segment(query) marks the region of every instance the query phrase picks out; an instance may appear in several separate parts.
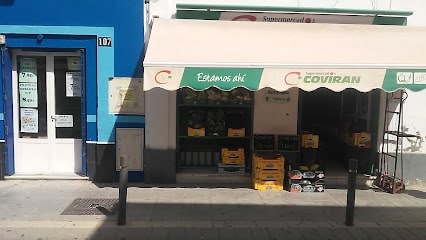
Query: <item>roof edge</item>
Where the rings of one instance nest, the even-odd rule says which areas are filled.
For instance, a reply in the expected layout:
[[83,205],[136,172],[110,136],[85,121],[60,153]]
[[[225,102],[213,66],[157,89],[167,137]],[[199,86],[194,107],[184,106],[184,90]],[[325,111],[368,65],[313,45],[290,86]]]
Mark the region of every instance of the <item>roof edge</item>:
[[270,6],[259,6],[225,5],[203,4],[195,4],[178,3],[176,6],[177,10],[194,10],[217,11],[242,11],[263,12],[267,11],[274,12],[288,12],[311,13],[317,13],[340,14],[345,14],[364,15],[366,14],[371,15],[394,16],[409,16],[413,15],[413,11],[387,10],[380,10],[358,9],[331,8],[320,8],[298,7],[292,7]]

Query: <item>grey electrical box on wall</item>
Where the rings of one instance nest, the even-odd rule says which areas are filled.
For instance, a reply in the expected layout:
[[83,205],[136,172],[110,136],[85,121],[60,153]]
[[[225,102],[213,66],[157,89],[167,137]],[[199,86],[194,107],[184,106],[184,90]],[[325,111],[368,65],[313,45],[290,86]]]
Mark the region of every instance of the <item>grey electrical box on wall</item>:
[[133,171],[143,171],[143,160],[144,138],[144,128],[116,128],[116,170],[119,171],[120,169],[120,157],[127,156],[128,160],[128,170]]

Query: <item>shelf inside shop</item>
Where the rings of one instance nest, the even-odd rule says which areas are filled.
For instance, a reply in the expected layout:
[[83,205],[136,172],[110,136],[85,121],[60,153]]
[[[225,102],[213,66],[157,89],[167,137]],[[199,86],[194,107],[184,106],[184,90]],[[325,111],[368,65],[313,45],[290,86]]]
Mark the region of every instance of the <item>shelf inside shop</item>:
[[222,140],[227,139],[225,140],[234,139],[238,140],[245,139],[251,139],[251,137],[249,136],[237,137],[219,136],[179,136],[179,138],[188,139],[206,140]]
[[249,171],[251,160],[252,123],[253,109],[253,93],[246,89],[238,88],[231,91],[224,91],[214,88],[207,89],[203,91],[196,91],[185,88],[178,90],[177,97],[177,162],[178,173],[182,169],[194,169],[208,167],[215,169],[216,174],[220,174],[220,170],[228,169],[222,166],[223,157],[221,153],[222,149],[243,149],[243,167],[236,172],[225,173],[231,175],[237,175],[241,172]]
[[201,104],[178,104],[178,107],[193,108],[191,107],[204,108],[202,107],[209,108],[247,108],[251,108],[253,107],[249,104],[244,103],[240,104],[227,104],[229,103],[218,104],[212,103],[214,104],[208,104],[205,103]]

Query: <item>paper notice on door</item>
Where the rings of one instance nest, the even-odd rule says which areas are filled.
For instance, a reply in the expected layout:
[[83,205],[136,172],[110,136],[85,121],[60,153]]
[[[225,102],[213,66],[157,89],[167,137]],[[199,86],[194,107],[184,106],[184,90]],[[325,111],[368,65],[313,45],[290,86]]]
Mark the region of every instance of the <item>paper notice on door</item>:
[[20,108],[20,122],[21,127],[20,131],[24,133],[38,133],[38,111],[37,109],[27,108]]
[[67,64],[68,70],[75,70],[80,71],[80,57],[67,57]]
[[69,97],[80,97],[81,95],[81,85],[80,72],[66,72],[66,96]]
[[20,59],[19,78],[19,82],[37,82],[37,63],[35,58],[22,58]]
[[55,118],[55,126],[59,128],[60,127],[73,127],[73,115],[56,115]]
[[33,82],[30,82],[26,83],[19,83],[19,91],[20,107],[32,107],[37,108],[38,104],[38,100],[37,83]]

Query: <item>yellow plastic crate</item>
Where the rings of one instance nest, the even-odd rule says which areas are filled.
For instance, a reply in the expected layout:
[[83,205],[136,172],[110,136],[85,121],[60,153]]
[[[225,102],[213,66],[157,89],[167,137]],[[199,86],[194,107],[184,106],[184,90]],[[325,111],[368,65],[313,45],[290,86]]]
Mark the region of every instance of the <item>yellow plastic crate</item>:
[[239,157],[244,158],[244,148],[230,149],[232,148],[223,148],[222,147],[221,152],[222,157]]
[[188,136],[205,136],[205,128],[201,128],[197,129],[188,127]]
[[319,135],[308,134],[304,134],[303,136],[302,134],[302,147],[307,148],[318,148],[319,144]]
[[254,179],[263,180],[283,180],[284,178],[284,170],[271,170],[255,169],[254,172],[253,177]]
[[222,156],[222,163],[225,164],[244,164],[245,162],[245,160],[244,155],[242,156],[230,157]]
[[255,154],[253,154],[253,165],[252,165],[255,170],[255,168],[264,169],[284,169],[284,163],[285,159],[284,156],[280,155],[268,156],[259,156]]
[[370,148],[371,146],[371,134],[365,132],[361,132],[359,133],[353,133],[351,139],[353,146],[366,148]]
[[272,181],[268,180],[253,180],[253,188],[256,190],[282,190],[284,189],[283,185],[283,181],[281,180]]
[[228,128],[228,137],[244,137],[245,135],[245,128],[238,129]]

